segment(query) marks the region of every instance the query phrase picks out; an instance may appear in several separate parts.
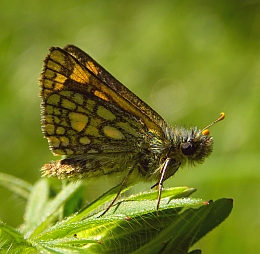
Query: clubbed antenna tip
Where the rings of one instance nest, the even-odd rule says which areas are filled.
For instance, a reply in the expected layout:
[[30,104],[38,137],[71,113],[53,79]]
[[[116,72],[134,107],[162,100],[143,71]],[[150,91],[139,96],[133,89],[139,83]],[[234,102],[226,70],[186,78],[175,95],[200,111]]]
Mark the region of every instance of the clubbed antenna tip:
[[202,129],[201,133],[204,135],[209,135],[210,133],[211,132],[207,129],[216,123],[224,119],[225,117],[225,113],[223,112],[221,112],[219,117],[214,121],[210,124],[209,125]]

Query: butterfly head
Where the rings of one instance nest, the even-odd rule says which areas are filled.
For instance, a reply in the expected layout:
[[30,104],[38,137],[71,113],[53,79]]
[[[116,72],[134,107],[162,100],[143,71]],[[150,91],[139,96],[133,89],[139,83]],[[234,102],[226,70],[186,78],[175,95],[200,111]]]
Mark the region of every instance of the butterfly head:
[[183,138],[180,144],[180,148],[181,154],[184,160],[190,162],[191,164],[202,163],[206,157],[208,157],[211,153],[213,149],[213,138],[210,136],[208,131],[208,135],[203,134],[202,132],[195,127],[194,127],[187,131],[187,135],[183,136]]
[[211,126],[225,118],[225,113],[221,113],[220,117],[210,124],[203,129],[201,130],[197,129],[197,127],[190,128],[189,130],[185,129],[180,130],[181,134],[182,135],[178,135],[179,138],[177,148],[178,146],[181,154],[180,162],[182,160],[182,164],[186,164],[183,162],[187,161],[192,164],[202,163],[203,162],[205,158],[209,156],[213,149],[213,139],[210,135],[210,131],[207,129]]

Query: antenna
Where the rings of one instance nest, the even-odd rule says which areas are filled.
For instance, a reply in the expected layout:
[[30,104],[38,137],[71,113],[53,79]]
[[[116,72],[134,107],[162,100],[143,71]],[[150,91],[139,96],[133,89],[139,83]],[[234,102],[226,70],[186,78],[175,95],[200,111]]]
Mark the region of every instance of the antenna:
[[216,123],[224,119],[225,117],[225,113],[221,112],[219,117],[214,121],[210,124],[201,130],[201,133],[204,135],[209,135],[210,131],[207,129]]

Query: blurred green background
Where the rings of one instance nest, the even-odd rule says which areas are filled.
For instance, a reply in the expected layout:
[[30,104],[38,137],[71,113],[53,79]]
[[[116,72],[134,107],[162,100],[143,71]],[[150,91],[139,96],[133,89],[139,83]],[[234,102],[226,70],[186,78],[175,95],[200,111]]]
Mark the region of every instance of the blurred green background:
[[[42,66],[42,62],[51,46],[63,47],[67,44],[74,44],[89,54],[124,84],[151,106],[171,124],[198,125],[201,129],[218,117],[221,111],[226,112],[226,119],[210,129],[215,142],[214,152],[204,164],[194,168],[187,167],[178,171],[176,175],[166,182],[164,186],[189,186],[199,189],[194,196],[208,200],[229,197],[234,199],[234,210],[226,221],[201,241],[197,247],[202,249],[205,253],[255,253],[260,246],[260,201],[259,143],[260,103],[260,1],[193,1],[89,1],[77,0],[35,1],[1,0],[0,7],[0,171],[16,176],[33,183],[40,178],[39,170],[43,164],[54,158],[48,148],[47,140],[43,139],[40,126],[40,104],[38,80]],[[15,196],[4,188],[0,188],[0,218],[9,225],[16,226],[22,223],[25,201]],[[150,185],[144,185],[140,190],[149,190]],[[109,187],[102,187],[101,193]]]

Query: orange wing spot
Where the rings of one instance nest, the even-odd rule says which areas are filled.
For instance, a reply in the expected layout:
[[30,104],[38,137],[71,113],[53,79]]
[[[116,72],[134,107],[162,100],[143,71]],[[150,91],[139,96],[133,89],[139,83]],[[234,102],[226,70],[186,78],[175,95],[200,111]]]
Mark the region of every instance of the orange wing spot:
[[[99,151],[94,149],[91,149],[86,152],[90,154],[95,154],[99,153]],[[87,164],[86,163],[86,165],[87,165]]]
[[[45,77],[47,77],[49,82],[53,83],[51,82],[53,81],[49,81],[51,80],[56,77],[54,76],[56,75],[54,71],[49,69],[48,68],[45,72]],[[47,65],[48,67],[50,66],[48,65]],[[46,79],[45,81],[47,81]]]
[[72,112],[69,115],[69,117],[71,125],[72,128],[77,131],[80,132],[85,128],[87,124],[89,119],[87,118],[89,117],[83,114]]
[[[65,152],[66,150],[66,155],[73,155],[74,153],[74,151],[70,149],[66,149]],[[73,168],[73,170],[74,170],[74,169]]]
[[[52,115],[47,115],[45,116],[45,120],[48,124],[49,123],[53,124],[53,119]],[[47,127],[47,124],[46,125]]]
[[98,73],[98,69],[96,67],[93,63],[94,62],[88,61],[86,64],[87,69],[88,69],[92,72],[97,75]]
[[58,73],[56,73],[56,76],[54,80],[59,83],[63,83],[62,84],[67,80],[67,76],[66,78],[65,76]]
[[63,136],[64,137],[60,137],[60,139],[62,146],[68,146],[69,144],[69,139],[67,137]]
[[53,153],[55,156],[66,155],[67,154],[64,150],[58,149],[53,149]]
[[137,131],[126,122],[117,122],[116,125],[118,126],[126,132],[129,133],[135,137],[139,137],[141,135],[137,132],[139,131]]
[[85,136],[86,137],[81,137],[79,140],[79,141],[82,145],[86,145],[91,143],[91,140],[89,138]]
[[[51,74],[50,77],[53,77],[51,73],[52,72],[54,73],[61,72],[61,68],[62,68],[60,64],[61,62],[61,57],[63,61],[64,59],[64,57],[59,54],[59,57],[57,53],[56,55],[55,52],[53,52],[50,57],[52,57],[52,59],[49,59],[49,60],[46,65],[50,71],[48,74]],[[60,53],[59,51],[58,53]]]
[[101,117],[106,120],[115,120],[116,118],[116,116],[109,110],[102,106],[99,106],[97,110],[97,115]]
[[53,90],[55,91],[59,91],[63,89],[64,85],[59,83],[55,83],[54,86]]
[[60,99],[61,98],[59,94],[52,94],[52,96],[51,94],[47,100],[47,103],[53,105],[59,105]]
[[89,111],[93,112],[94,108],[95,108],[96,104],[93,100],[88,99],[86,102],[86,107]]
[[76,104],[73,102],[69,100],[65,99],[63,99],[61,104],[63,108],[65,108],[71,110],[75,110],[76,108]]
[[103,93],[97,90],[95,92],[94,90],[94,95],[104,100],[109,101],[108,97]]
[[54,135],[54,129],[55,131],[54,125],[50,124],[46,124],[44,127],[44,131],[49,135]]
[[112,138],[113,139],[120,140],[125,139],[125,138],[121,131],[114,127],[110,126],[104,126],[103,130],[105,135],[108,137]]
[[58,128],[57,126],[56,133],[56,134],[61,135],[63,135],[65,133],[65,129],[63,127],[59,126]]
[[79,105],[83,105],[84,101],[83,95],[79,93],[75,93],[73,96],[73,100],[79,104]]
[[54,107],[50,105],[46,105],[45,108],[45,110],[46,114],[51,115],[52,115],[54,111]]
[[98,129],[96,127],[92,126],[88,126],[85,131],[85,134],[92,136],[99,137],[100,136],[99,133]]
[[[53,87],[53,81],[51,80],[45,79],[41,82],[43,83],[43,87],[47,89],[51,89],[52,91]],[[45,76],[48,77],[46,74],[47,72],[46,70]]]
[[70,79],[71,79],[79,83],[89,83],[89,74],[84,71],[81,67],[80,65],[76,64],[71,75],[70,74]]
[[60,141],[57,137],[51,136],[47,138],[49,139],[48,140],[51,145],[51,146],[55,147],[59,147],[60,145]]
[[70,98],[73,94],[73,92],[71,91],[62,90],[58,93],[63,96],[68,97]]

